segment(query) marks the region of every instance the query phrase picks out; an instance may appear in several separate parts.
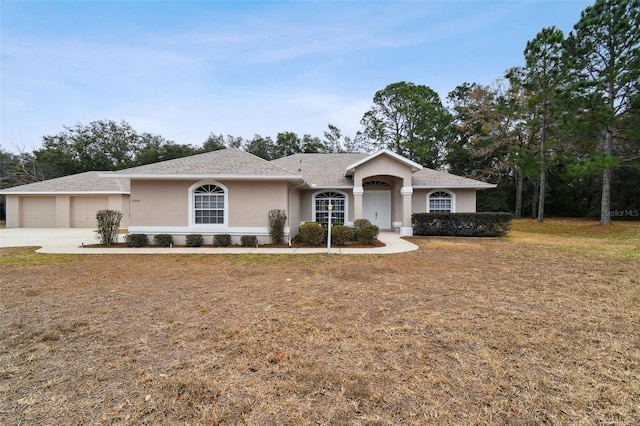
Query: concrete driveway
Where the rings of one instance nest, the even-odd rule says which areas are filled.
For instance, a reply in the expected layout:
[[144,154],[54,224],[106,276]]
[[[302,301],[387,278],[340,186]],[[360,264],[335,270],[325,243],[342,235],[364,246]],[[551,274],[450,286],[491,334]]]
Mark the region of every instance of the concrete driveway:
[[83,244],[94,244],[98,242],[95,231],[88,228],[9,228],[7,229],[0,229],[0,248],[30,246],[45,246],[49,247],[56,246],[80,246]]
[[[296,254],[327,253],[327,248],[281,248],[229,247],[225,248],[207,247],[191,248],[179,247],[171,248],[155,247],[133,248],[89,248],[81,246],[98,243],[95,230],[82,228],[11,228],[7,229],[0,229],[0,248],[33,246],[42,248],[35,250],[39,253],[75,254],[192,254],[196,253],[205,254],[239,254],[248,253],[277,254],[281,253]],[[385,244],[385,247],[359,248],[345,248],[332,246],[330,253],[335,254],[389,254],[406,252],[417,250],[417,246],[401,238],[398,233],[388,232],[381,232],[377,238]]]

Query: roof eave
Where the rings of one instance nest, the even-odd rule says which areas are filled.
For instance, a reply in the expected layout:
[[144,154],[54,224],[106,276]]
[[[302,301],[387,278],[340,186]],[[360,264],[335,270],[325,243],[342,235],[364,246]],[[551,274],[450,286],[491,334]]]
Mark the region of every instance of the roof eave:
[[456,184],[452,185],[442,184],[433,184],[431,185],[413,185],[414,189],[449,189],[449,188],[454,189],[462,189],[466,188],[471,189],[490,189],[498,187],[496,184]]
[[108,191],[110,190],[103,191],[85,190],[53,191],[14,191],[0,190],[0,194],[5,195],[64,195],[77,194],[94,195],[117,194],[121,194],[126,195],[130,194],[130,191],[118,190]]
[[155,180],[200,180],[205,179],[228,180],[263,180],[276,181],[280,180],[295,181],[305,181],[304,177],[300,175],[267,175],[245,174],[181,174],[161,173],[157,174],[151,173],[144,174],[134,173],[130,174],[126,173],[118,174],[100,174],[99,177],[116,177],[132,179]]

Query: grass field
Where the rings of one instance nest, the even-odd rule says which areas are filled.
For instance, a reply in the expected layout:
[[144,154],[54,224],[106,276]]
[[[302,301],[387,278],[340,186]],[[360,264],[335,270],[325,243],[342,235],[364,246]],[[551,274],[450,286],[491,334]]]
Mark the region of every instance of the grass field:
[[410,253],[383,256],[295,255],[41,255],[28,248],[0,249],[0,424],[229,425],[375,425],[398,424],[487,425],[640,425],[640,223],[616,223],[609,227],[578,220],[549,220],[544,223],[516,220],[509,236],[499,239],[441,238],[411,238],[421,249]]

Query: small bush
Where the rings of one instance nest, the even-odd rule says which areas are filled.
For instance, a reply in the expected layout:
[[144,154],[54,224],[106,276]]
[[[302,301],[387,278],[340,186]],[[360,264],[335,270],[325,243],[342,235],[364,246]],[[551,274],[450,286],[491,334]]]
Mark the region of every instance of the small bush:
[[317,246],[322,245],[325,240],[325,230],[321,225],[316,222],[307,222],[299,227],[299,231],[298,238],[301,243]]
[[96,217],[98,229],[97,237],[102,245],[109,247],[110,246],[117,243],[120,223],[122,218],[122,212],[115,210],[101,210],[97,212]]
[[346,227],[342,225],[337,225],[332,227],[331,231],[332,241],[337,245],[344,245],[348,242],[355,241],[355,229],[350,227]]
[[458,236],[481,237],[494,237],[503,236],[508,233],[513,215],[510,213],[417,213],[412,215],[412,222],[414,231],[414,235],[433,236]]
[[244,235],[240,237],[241,246],[244,247],[256,247],[258,244],[258,240],[257,236],[252,236]]
[[287,217],[284,210],[273,209],[268,212],[268,227],[271,243],[274,245],[284,245],[284,231],[286,223]]
[[147,245],[148,245],[148,238],[146,234],[128,234],[124,237],[125,241],[125,245],[128,247],[143,247]]
[[173,243],[173,239],[171,235],[167,234],[158,234],[153,237],[153,241],[155,245],[162,247],[170,247]]
[[217,234],[219,235],[214,235],[214,238],[213,243],[214,247],[227,247],[231,245],[231,235],[227,234]]
[[356,230],[365,226],[371,225],[371,223],[368,219],[362,218],[358,219],[357,218],[354,222],[354,226],[356,229]]
[[190,247],[200,247],[203,245],[204,241],[203,236],[200,234],[190,234],[186,236],[185,241],[185,246]]
[[370,245],[374,245],[377,237],[379,233],[379,227],[374,225],[368,224],[370,225],[366,225],[359,227],[356,231],[356,238],[358,242],[363,244]]

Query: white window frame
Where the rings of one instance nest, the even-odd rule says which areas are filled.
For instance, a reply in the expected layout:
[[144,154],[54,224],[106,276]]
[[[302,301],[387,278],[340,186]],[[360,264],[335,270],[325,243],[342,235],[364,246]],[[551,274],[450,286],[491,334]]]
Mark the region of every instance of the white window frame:
[[[188,210],[189,218],[189,227],[215,228],[223,228],[228,226],[228,215],[229,203],[228,190],[226,186],[216,181],[200,181],[190,186],[188,190],[189,198],[189,206]],[[208,224],[204,223],[196,223],[195,214],[195,190],[205,185],[214,185],[220,188],[224,191],[224,200],[223,223]]]
[[[439,189],[428,192],[426,198],[426,209],[427,213],[431,213],[430,203],[431,199],[430,197],[434,194],[440,193],[440,192],[448,194],[450,196],[451,204],[451,208],[449,212],[451,213],[455,213],[456,200],[455,193],[451,191],[442,189]],[[439,199],[447,199],[445,198],[436,198]]]
[[[317,196],[322,194],[329,193],[334,193],[342,195],[344,198],[344,223],[346,226],[348,219],[348,204],[349,200],[348,196],[345,192],[337,190],[328,189],[326,190],[321,190],[313,193],[312,200],[312,220],[316,221],[317,217],[316,202]],[[339,220],[335,220],[335,216],[332,215],[332,223],[339,222]]]

